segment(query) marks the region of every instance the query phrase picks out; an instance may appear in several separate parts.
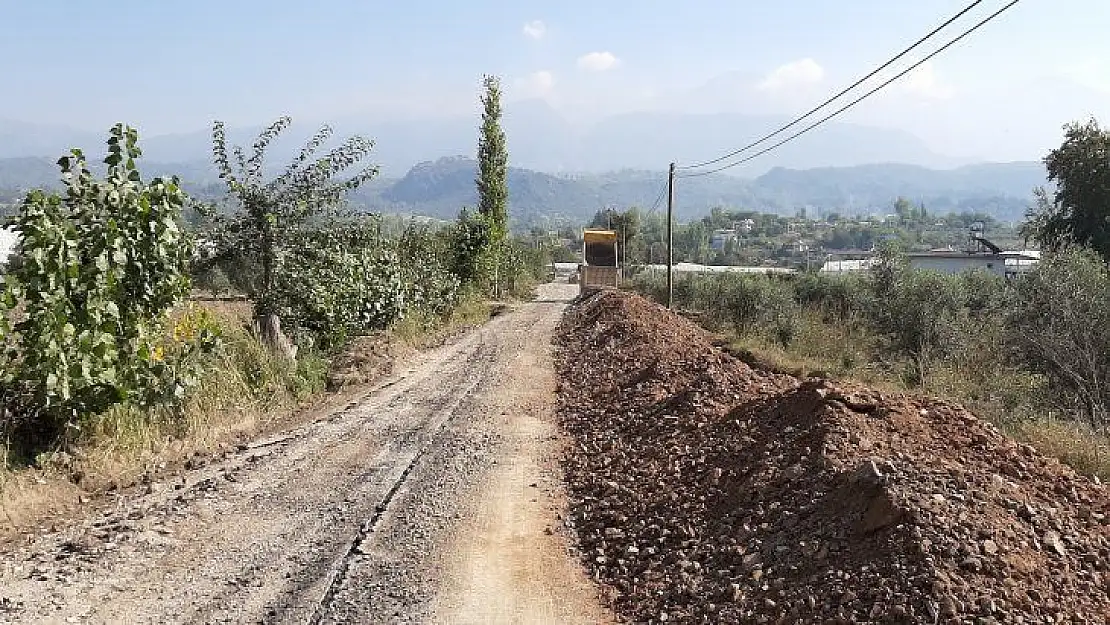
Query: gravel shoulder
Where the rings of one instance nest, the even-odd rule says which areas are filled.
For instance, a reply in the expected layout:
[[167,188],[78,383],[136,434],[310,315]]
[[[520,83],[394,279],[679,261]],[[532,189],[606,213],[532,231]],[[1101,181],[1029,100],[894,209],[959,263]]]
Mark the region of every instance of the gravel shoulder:
[[568,555],[568,540],[561,522],[566,502],[559,463],[560,452],[566,443],[554,421],[552,401],[556,386],[549,339],[546,335],[543,341],[531,342],[509,362],[502,386],[491,407],[499,416],[497,429],[504,434],[497,463],[491,469],[466,523],[456,531],[448,546],[444,577],[447,581],[433,607],[433,622],[448,624],[493,623],[543,624],[612,623],[614,618],[599,606],[596,587],[583,571]]
[[[559,494],[544,459],[558,444],[542,414],[551,400],[551,371],[543,353],[574,285],[543,285],[537,302],[524,304],[443,347],[416,355],[410,365],[346,408],[272,439],[256,441],[224,459],[187,472],[118,502],[114,508],[5,555],[0,563],[0,622],[73,623],[240,623],[423,622],[434,618],[437,608],[460,610],[517,591],[515,622],[544,622],[549,605],[592,607],[596,602],[582,572],[580,586],[543,572],[577,572],[558,537],[543,530],[558,523]],[[473,565],[503,573],[507,559],[517,561],[516,570],[535,570],[531,577],[473,576]],[[473,553],[473,536],[485,535],[493,552]]]

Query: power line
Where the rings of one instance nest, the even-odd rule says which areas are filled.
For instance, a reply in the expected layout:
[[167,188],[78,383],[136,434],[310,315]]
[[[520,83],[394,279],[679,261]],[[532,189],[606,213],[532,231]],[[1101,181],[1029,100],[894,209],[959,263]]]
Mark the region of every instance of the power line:
[[880,66],[796,119],[754,142],[715,159],[676,167],[681,170],[694,169],[717,163],[739,154],[759,145],[789,129],[795,126],[854,89],[880,72],[899,60],[983,2],[983,0],[977,0],[925,35]]
[[831,120],[907,74],[918,67],[946,50],[1017,4],[1021,0],[1012,0],[1008,4],[953,39],[943,46],[909,67],[841,108],[794,134],[762,150],[737,161],[710,170],[682,175],[680,178],[689,178],[709,175],[746,163],[783,145],[801,136]]
[[667,182],[665,178],[659,192],[657,196],[647,214],[654,214],[659,207],[666,193],[667,187]]

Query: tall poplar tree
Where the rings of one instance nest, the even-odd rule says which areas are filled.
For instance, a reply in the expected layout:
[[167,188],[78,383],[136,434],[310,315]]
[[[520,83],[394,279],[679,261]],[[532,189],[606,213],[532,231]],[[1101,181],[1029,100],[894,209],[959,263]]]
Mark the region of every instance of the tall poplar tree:
[[508,234],[508,191],[507,187],[508,157],[506,138],[501,126],[502,107],[500,81],[496,76],[486,75],[483,79],[484,91],[480,98],[483,110],[478,147],[478,175],[476,182],[479,199],[478,211],[487,221],[491,229],[493,243],[500,244]]

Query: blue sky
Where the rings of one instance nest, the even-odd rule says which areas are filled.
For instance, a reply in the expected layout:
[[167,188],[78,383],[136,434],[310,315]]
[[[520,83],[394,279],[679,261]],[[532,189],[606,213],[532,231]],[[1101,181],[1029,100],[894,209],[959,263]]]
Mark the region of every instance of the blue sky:
[[[8,89],[0,101],[0,118],[101,130],[117,120],[136,124],[147,134],[196,130],[218,117],[234,124],[258,124],[286,112],[303,119],[450,115],[474,111],[479,76],[486,72],[502,75],[509,99],[542,97],[573,120],[644,109],[795,113],[866,71],[967,4],[968,0],[783,0],[778,2],[615,0],[541,2],[499,0],[386,2],[343,0],[194,0],[174,3],[150,0],[0,0],[0,75]],[[1095,113],[1110,121],[1110,3],[1105,0],[1023,0],[1013,9],[886,94],[849,115],[850,121],[910,129],[943,153],[1001,159],[1035,158],[1058,137],[1061,123]],[[1003,4],[1003,0],[987,0],[974,15],[982,16]]]

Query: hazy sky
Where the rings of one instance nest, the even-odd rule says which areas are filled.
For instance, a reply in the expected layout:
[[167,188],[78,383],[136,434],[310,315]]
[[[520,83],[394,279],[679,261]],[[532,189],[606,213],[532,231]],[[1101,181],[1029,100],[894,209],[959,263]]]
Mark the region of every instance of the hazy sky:
[[[0,0],[0,75],[6,88],[0,99],[0,118],[101,130],[116,121],[129,121],[148,134],[198,130],[217,117],[233,124],[259,124],[285,112],[309,121],[359,115],[373,120],[415,115],[450,115],[474,110],[479,76],[486,72],[502,75],[510,98],[543,97],[574,120],[639,109],[718,110],[795,113],[858,77],[963,7],[971,0],[783,0],[778,2],[729,0],[559,0],[381,1],[329,0],[191,0],[187,3],[146,0]],[[1058,139],[1063,122],[1095,114],[1110,122],[1110,0],[1025,0],[887,93],[844,117],[849,121],[909,129],[944,154],[1006,160],[1037,158]],[[1004,5],[1004,0],[986,0],[962,26]]]

